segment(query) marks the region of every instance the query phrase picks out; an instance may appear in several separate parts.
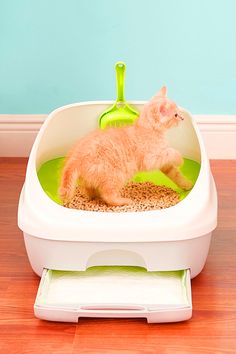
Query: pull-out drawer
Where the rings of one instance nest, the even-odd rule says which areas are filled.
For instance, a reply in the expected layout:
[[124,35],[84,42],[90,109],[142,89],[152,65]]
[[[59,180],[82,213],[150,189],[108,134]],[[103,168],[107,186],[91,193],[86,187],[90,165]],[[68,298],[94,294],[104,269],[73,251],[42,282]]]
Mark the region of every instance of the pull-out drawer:
[[146,318],[148,322],[153,323],[182,321],[191,318],[192,313],[191,290],[190,271],[186,270],[159,272],[147,272],[144,268],[138,267],[131,267],[105,266],[103,267],[92,267],[84,271],[60,271],[44,269],[34,307],[35,315],[39,318],[47,320],[69,322],[77,322],[80,317],[127,317]]

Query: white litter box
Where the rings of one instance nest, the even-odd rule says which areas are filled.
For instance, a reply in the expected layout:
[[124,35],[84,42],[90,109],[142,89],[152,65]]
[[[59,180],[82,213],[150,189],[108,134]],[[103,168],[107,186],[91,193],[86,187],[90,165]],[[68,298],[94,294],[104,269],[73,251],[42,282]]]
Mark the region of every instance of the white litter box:
[[[167,209],[139,212],[102,212],[84,211],[65,208],[54,200],[47,188],[43,188],[37,173],[44,164],[66,155],[71,146],[81,137],[98,126],[98,117],[112,102],[86,102],[66,106],[56,110],[49,115],[42,127],[35,141],[29,159],[25,181],[19,201],[18,224],[24,234],[25,245],[32,268],[42,278],[35,304],[35,313],[37,317],[50,320],[77,322],[79,317],[146,317],[149,322],[168,322],[185,320],[191,317],[192,312],[190,279],[199,274],[203,268],[207,257],[213,229],[217,226],[217,196],[214,182],[202,138],[197,127],[190,114],[183,110],[185,120],[178,127],[170,130],[168,136],[171,145],[180,151],[186,160],[193,161],[200,167],[194,186],[190,193],[176,205]],[[140,111],[144,102],[131,103]]]

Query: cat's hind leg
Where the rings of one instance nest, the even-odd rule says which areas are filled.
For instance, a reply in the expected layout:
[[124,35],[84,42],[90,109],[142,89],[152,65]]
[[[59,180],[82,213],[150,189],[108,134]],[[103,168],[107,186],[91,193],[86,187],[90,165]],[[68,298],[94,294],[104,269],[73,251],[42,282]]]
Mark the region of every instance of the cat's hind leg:
[[65,203],[70,201],[73,197],[74,196],[77,184],[78,176],[78,171],[76,167],[71,164],[66,164],[63,171],[60,185],[59,190],[59,195],[63,202]]

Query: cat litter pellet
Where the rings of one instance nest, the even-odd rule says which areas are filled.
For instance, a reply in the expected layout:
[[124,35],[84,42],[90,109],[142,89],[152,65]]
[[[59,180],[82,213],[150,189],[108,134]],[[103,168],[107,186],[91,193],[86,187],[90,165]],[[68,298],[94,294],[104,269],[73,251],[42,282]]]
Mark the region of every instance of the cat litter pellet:
[[73,199],[68,203],[63,205],[66,207],[69,208],[91,211],[108,212],[126,212],[130,211],[134,212],[161,209],[168,208],[176,204],[180,201],[178,193],[174,191],[170,188],[163,186],[159,186],[154,184],[150,182],[136,183],[131,181],[123,188],[121,193],[123,197],[131,199],[132,201],[129,205],[119,206],[109,206],[102,201],[98,199],[91,200],[86,196],[82,195],[79,185],[77,188],[76,193]]

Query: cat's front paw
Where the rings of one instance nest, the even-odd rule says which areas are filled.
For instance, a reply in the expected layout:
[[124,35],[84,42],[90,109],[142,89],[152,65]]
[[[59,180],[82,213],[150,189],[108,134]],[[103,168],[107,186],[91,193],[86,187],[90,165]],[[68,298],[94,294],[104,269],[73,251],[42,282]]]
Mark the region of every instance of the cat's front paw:
[[194,184],[190,181],[189,180],[185,180],[187,181],[182,182],[180,186],[181,188],[182,189],[187,191],[192,189]]
[[106,198],[105,200],[106,204],[110,205],[111,206],[121,206],[130,205],[132,202],[132,200],[128,198],[118,197],[109,197],[111,198]]

